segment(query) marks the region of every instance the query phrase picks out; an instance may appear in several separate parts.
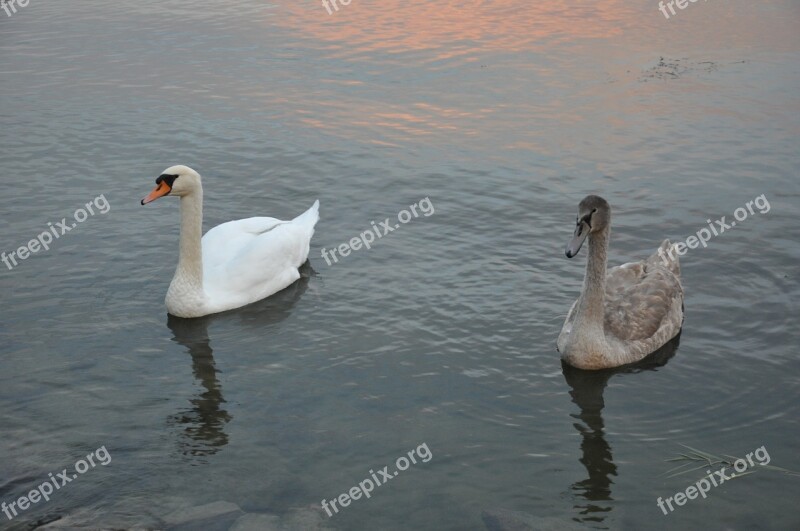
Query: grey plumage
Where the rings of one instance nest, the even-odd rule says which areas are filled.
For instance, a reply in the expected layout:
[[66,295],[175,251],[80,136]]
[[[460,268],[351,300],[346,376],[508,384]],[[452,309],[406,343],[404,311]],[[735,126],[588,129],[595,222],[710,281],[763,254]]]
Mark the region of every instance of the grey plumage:
[[588,196],[580,203],[574,238],[567,247],[566,256],[573,257],[588,238],[589,252],[583,288],[580,296],[570,309],[557,342],[558,349],[565,361],[571,365],[586,369],[600,369],[614,367],[638,361],[662,346],[679,333],[683,319],[683,290],[680,280],[680,266],[676,253],[670,253],[672,246],[669,240],[664,240],[657,251],[646,260],[622,265],[606,270],[611,214],[610,205],[599,196]]

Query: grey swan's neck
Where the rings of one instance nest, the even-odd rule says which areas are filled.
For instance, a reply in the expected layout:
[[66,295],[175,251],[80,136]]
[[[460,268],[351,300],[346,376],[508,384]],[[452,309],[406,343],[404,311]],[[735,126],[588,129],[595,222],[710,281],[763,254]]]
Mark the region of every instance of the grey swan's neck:
[[607,228],[599,232],[590,234],[588,238],[588,256],[583,287],[575,318],[575,330],[590,329],[596,329],[603,330],[604,322],[604,303],[607,268],[607,255],[610,232]]

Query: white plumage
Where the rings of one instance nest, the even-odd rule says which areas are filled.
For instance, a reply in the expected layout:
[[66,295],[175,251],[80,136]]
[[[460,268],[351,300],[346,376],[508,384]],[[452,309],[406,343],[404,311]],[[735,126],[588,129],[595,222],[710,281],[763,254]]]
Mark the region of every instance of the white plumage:
[[287,287],[301,277],[298,269],[307,259],[315,225],[319,218],[319,200],[311,208],[291,221],[283,221],[269,217],[255,217],[227,222],[212,228],[202,237],[202,216],[203,192],[200,175],[189,167],[179,165],[168,168],[156,181],[158,186],[142,201],[143,205],[165,195],[179,196],[181,200],[181,226],[179,262],[165,299],[169,313],[179,317],[198,317],[237,308],[265,298]]

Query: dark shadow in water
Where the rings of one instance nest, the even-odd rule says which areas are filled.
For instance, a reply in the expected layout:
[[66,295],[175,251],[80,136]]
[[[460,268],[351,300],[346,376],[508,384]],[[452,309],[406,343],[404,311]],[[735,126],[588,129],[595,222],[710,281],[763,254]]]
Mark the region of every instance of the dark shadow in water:
[[189,319],[168,315],[167,326],[172,332],[174,341],[186,347],[192,359],[193,375],[202,388],[201,392],[189,400],[191,406],[174,413],[167,421],[168,425],[183,428],[178,438],[182,455],[200,459],[215,454],[229,442],[225,426],[233,417],[222,407],[225,402],[219,380],[208,330],[209,324],[233,319],[240,320],[244,329],[257,330],[261,335],[269,332],[269,326],[281,322],[290,315],[294,305],[306,290],[310,279],[315,273],[307,261],[300,269],[301,278],[290,286],[273,296],[240,309],[199,318]]
[[582,437],[580,461],[587,470],[588,478],[572,484],[571,489],[580,502],[574,505],[577,514],[573,519],[580,522],[602,523],[612,509],[612,505],[604,502],[613,500],[611,486],[613,482],[611,476],[617,476],[617,468],[613,460],[612,450],[604,436],[604,423],[602,415],[604,404],[604,391],[611,377],[618,374],[628,374],[657,369],[665,365],[678,349],[680,334],[659,349],[638,363],[612,369],[593,371],[577,369],[562,362],[564,376],[571,389],[570,393],[572,400],[580,409],[580,413],[570,415],[579,421],[573,424]]
[[222,394],[222,389],[217,377],[217,371],[207,330],[210,317],[186,319],[168,315],[167,325],[173,333],[173,340],[186,347],[191,355],[193,375],[204,391],[190,400],[191,408],[179,411],[170,417],[168,424],[184,428],[179,442],[183,455],[207,456],[215,453],[229,441],[224,429],[225,424],[231,420],[231,416],[221,406],[225,401]]

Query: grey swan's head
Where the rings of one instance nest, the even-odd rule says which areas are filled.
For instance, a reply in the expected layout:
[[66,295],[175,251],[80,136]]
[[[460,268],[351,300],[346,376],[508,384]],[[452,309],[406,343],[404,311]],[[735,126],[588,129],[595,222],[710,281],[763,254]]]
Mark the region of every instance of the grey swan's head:
[[607,229],[610,225],[611,215],[611,210],[607,201],[600,196],[592,195],[587,195],[579,204],[575,231],[572,239],[568,244],[566,248],[565,253],[568,258],[574,257],[579,251],[587,237],[592,233],[597,233]]

